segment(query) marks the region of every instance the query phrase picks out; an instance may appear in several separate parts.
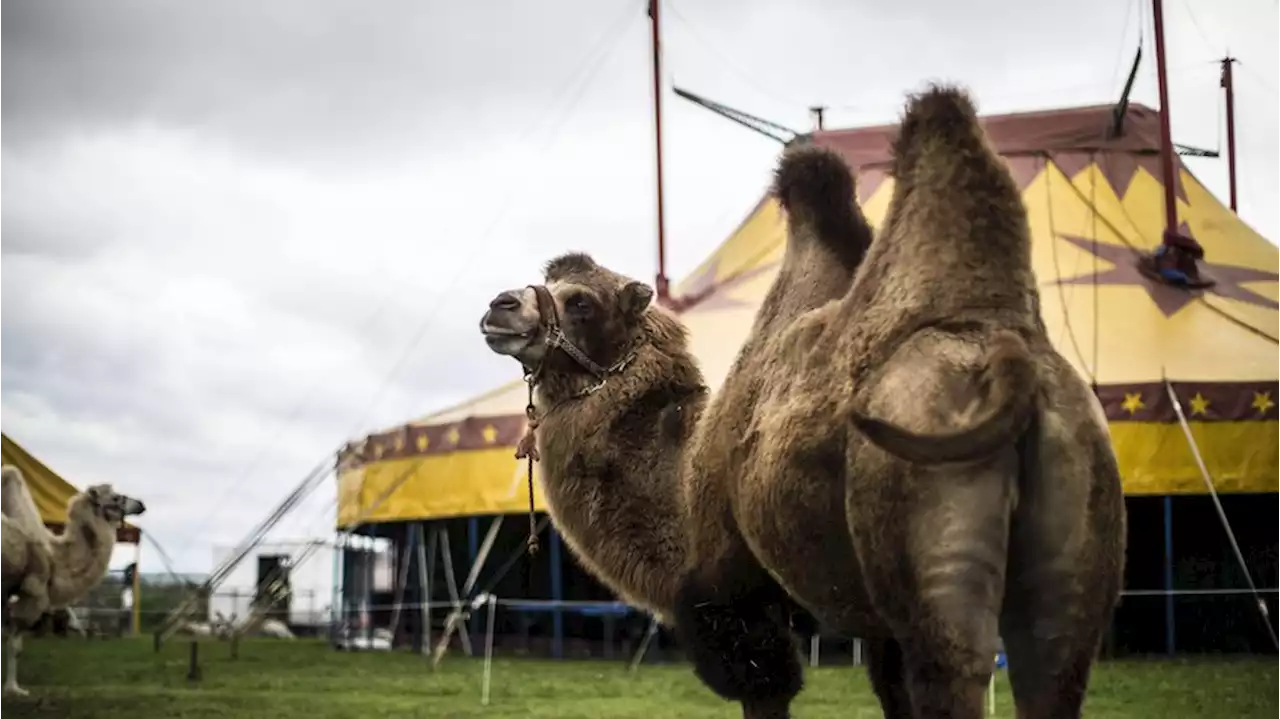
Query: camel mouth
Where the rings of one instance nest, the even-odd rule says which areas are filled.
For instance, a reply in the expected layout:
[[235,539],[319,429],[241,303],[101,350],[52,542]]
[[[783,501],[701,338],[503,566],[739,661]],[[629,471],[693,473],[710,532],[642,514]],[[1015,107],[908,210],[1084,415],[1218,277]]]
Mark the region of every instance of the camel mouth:
[[536,330],[520,331],[486,324],[481,327],[482,334],[486,337],[501,338],[517,338],[532,339]]
[[[519,327],[525,324],[520,318],[511,316],[507,313],[490,310],[484,314],[480,322],[480,331],[491,348],[500,351],[508,351],[513,345],[526,346],[534,341],[538,333],[539,326]],[[516,327],[509,326],[516,323]]]
[[480,330],[490,351],[500,355],[515,357],[523,356],[529,353],[536,343],[538,332],[538,327],[523,330],[496,323],[487,314],[480,324]]

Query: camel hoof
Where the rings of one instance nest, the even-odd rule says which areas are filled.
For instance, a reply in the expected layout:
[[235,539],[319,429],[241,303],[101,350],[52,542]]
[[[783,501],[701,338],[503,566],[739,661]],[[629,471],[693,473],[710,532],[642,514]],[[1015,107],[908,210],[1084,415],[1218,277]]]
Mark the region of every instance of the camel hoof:
[[3,689],[3,695],[7,697],[22,697],[29,696],[29,692],[17,685],[6,685]]

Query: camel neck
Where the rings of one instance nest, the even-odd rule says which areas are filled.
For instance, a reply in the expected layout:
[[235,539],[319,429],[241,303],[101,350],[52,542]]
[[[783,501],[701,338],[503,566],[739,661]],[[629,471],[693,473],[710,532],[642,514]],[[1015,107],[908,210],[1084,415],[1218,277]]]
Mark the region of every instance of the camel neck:
[[708,396],[699,370],[685,347],[683,329],[664,316],[658,319],[634,361],[597,391],[555,407],[554,402],[567,396],[564,383],[539,388],[538,407],[556,408],[541,418],[537,433],[543,489],[552,517],[572,552],[622,598],[658,612],[670,611],[674,580],[679,576],[684,564],[683,507],[680,478],[683,454]]

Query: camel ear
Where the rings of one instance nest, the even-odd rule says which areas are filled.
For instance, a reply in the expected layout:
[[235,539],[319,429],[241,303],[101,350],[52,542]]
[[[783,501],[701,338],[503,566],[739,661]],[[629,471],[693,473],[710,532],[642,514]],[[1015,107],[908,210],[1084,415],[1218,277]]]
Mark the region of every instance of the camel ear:
[[654,295],[653,289],[642,282],[633,281],[626,284],[621,292],[619,300],[621,309],[627,317],[634,318],[642,314],[648,307]]

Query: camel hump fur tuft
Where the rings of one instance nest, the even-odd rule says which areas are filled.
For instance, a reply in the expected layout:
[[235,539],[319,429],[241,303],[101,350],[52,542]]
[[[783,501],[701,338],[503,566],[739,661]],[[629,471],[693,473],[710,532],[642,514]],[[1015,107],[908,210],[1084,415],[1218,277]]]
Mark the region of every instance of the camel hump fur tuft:
[[789,147],[783,154],[775,170],[772,193],[788,216],[790,234],[788,248],[800,244],[815,243],[822,246],[850,271],[861,262],[871,238],[871,232],[856,203],[854,175],[845,160],[832,150],[813,145],[802,144]]
[[986,140],[973,101],[963,89],[955,85],[933,84],[924,91],[910,96],[906,104],[899,130],[892,144],[893,169],[892,173],[899,182],[909,177],[920,164],[933,161],[939,152],[962,157],[986,146]]
[[927,464],[970,461],[984,459],[1014,441],[1026,427],[1037,407],[1036,400],[1039,382],[1035,362],[1024,340],[1015,332],[1001,331],[994,334],[986,359],[976,376],[959,380],[968,384],[955,395],[972,397],[966,407],[953,418],[954,429],[933,433],[917,433],[888,421],[854,412],[852,421],[866,437],[886,451],[912,462]]

